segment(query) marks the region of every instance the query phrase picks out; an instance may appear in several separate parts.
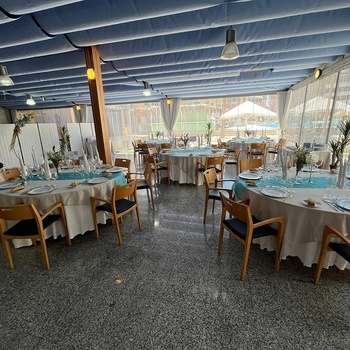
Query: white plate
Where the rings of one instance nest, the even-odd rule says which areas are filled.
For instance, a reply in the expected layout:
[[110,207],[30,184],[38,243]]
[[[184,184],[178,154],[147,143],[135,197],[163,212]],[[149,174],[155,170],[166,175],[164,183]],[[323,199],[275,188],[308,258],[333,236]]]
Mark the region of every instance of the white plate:
[[277,187],[271,186],[273,187],[266,187],[261,189],[261,193],[267,196],[275,198],[285,198],[290,196],[290,192],[281,188],[276,186]]
[[111,168],[104,171],[108,173],[112,173],[121,172],[123,169],[121,167],[115,167]]
[[27,194],[30,195],[38,195],[48,193],[56,189],[56,187],[51,185],[45,185],[47,186],[42,186],[33,188],[28,191]]
[[320,202],[316,202],[316,205],[313,206],[308,204],[308,199],[305,199],[301,202],[306,206],[311,208],[315,208],[320,206],[321,204]]
[[105,182],[106,180],[107,182],[107,178],[102,177],[100,178],[93,178],[88,180],[87,183],[90,184],[100,184]]
[[342,198],[338,199],[336,203],[339,207],[344,209],[350,211],[350,199],[348,198]]
[[18,186],[19,184],[20,186],[20,183],[16,181],[17,182],[12,183],[8,182],[1,184],[0,185],[0,190],[7,189],[12,189]]
[[239,177],[243,179],[250,180],[257,180],[261,179],[262,176],[258,174],[254,173],[243,173],[239,174]]

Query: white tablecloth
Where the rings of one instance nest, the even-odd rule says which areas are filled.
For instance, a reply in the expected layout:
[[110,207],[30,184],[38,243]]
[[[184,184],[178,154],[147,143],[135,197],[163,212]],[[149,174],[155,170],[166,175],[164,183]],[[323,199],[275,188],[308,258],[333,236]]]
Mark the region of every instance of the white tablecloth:
[[[78,187],[72,188],[67,187],[73,180],[57,180],[55,184],[59,187],[53,193],[38,195],[22,195],[19,193],[11,193],[10,190],[0,190],[0,205],[12,205],[24,203],[33,203],[39,211],[44,211],[50,208],[51,206],[60,201],[64,203],[69,235],[71,239],[78,235],[94,229],[92,214],[90,204],[90,197],[95,196],[105,198],[110,198],[115,182],[113,179],[107,179],[107,181],[101,184],[90,185],[88,184],[82,184]],[[65,236],[61,222],[57,222],[49,227],[45,232],[46,239],[52,236],[56,238],[59,236]],[[13,241],[15,247],[27,246],[32,244],[31,240],[26,239],[22,240],[18,240]],[[39,186],[48,184],[48,181],[34,181],[26,186],[26,190]],[[98,215],[98,222],[105,225],[108,216],[101,212]]]
[[[345,234],[350,234],[350,211],[341,212],[337,212],[321,200],[326,190],[325,188],[292,188],[295,192],[294,197],[285,199],[276,199],[263,195],[257,187],[247,187],[245,197],[251,198],[250,205],[252,214],[262,220],[270,217],[283,216],[286,218],[286,228],[281,253],[281,259],[285,259],[289,256],[296,256],[302,261],[305,266],[311,267],[312,264],[317,263],[325,226],[331,225]],[[347,268],[350,269],[350,264],[334,252],[329,252],[325,260],[324,267],[335,265],[341,269]],[[254,240],[254,243],[259,243],[262,249],[275,250],[275,240],[271,237],[265,237]],[[311,208],[304,205],[302,201],[309,198],[315,198],[321,205],[316,208]],[[340,197],[347,197],[347,191],[344,189],[339,192]],[[332,194],[337,195],[337,189],[332,189]],[[303,176],[307,178],[310,173],[304,173]],[[316,176],[323,176],[319,174]]]
[[[225,150],[215,150],[215,154],[211,151],[206,150],[200,151],[172,151],[166,151],[164,154],[163,151],[160,155],[161,160],[165,160],[168,161],[170,169],[170,176],[172,181],[177,181],[181,184],[196,184],[196,170],[197,162],[205,163],[206,157],[210,156],[214,156],[219,154],[223,154]],[[201,172],[198,177],[198,185],[203,185],[203,175]]]

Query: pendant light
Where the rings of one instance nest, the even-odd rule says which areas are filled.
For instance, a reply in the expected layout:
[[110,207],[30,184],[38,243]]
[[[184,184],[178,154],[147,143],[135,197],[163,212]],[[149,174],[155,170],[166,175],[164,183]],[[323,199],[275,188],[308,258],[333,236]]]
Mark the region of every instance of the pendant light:
[[32,106],[36,105],[36,103],[34,99],[30,96],[29,95],[26,101],[26,104],[30,106]]
[[149,83],[148,83],[144,81],[143,82],[144,87],[143,91],[143,95],[146,96],[151,96],[152,94],[151,89],[150,91]]
[[221,59],[226,60],[230,60],[235,59],[239,57],[239,50],[237,45],[235,41],[235,30],[231,28],[226,31],[226,44],[222,52]]
[[14,85],[14,84],[13,80],[9,77],[8,72],[6,67],[2,65],[0,65],[0,86],[10,86]]

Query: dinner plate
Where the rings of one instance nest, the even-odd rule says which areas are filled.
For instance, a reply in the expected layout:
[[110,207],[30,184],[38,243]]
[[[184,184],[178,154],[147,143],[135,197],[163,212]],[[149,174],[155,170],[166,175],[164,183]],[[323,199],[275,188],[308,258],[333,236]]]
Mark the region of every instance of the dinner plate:
[[0,184],[0,190],[7,189],[12,189],[16,187],[20,184],[19,182],[15,181],[16,182],[11,183],[13,182],[8,182]]
[[87,183],[90,184],[98,184],[103,183],[108,180],[106,179],[108,178],[101,177],[99,178],[93,178],[88,180]]
[[242,173],[238,175],[240,176],[239,177],[246,180],[257,180],[261,179],[262,176],[258,174],[254,173]]
[[104,171],[108,173],[112,173],[121,172],[123,169],[121,167],[112,167],[114,168],[107,169]]
[[348,198],[341,198],[336,201],[336,205],[343,209],[350,211],[350,199]]
[[48,193],[56,189],[56,187],[51,185],[47,185],[43,186],[37,187],[31,189],[26,193],[29,195],[38,195]]
[[306,206],[311,208],[315,208],[320,206],[321,204],[320,202],[316,202],[316,205],[313,206],[308,204],[308,199],[304,199],[303,201],[302,199],[302,203]]
[[270,187],[265,187],[260,190],[262,194],[263,194],[270,197],[277,198],[285,198],[290,196],[290,192],[277,186],[272,186]]

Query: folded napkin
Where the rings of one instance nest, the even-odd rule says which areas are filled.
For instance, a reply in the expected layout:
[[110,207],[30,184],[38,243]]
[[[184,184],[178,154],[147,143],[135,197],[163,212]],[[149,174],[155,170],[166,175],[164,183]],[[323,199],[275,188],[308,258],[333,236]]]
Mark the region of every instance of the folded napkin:
[[90,166],[88,161],[87,158],[86,154],[83,152],[83,159],[85,170],[90,172]]
[[44,160],[44,166],[45,178],[47,179],[51,179],[51,175],[50,168],[48,163],[48,159],[46,154],[45,153]]
[[285,155],[280,148],[278,151],[278,156],[281,164],[282,174],[282,180],[287,180],[288,174],[287,175],[288,167],[287,160]]
[[25,188],[23,184],[21,184],[17,186],[12,189],[11,188],[11,192],[16,192],[24,189]]
[[335,186],[340,189],[344,187],[345,177],[346,173],[346,169],[347,159],[342,155],[344,154],[340,154],[339,157],[340,161],[339,165],[340,164],[338,175],[337,185]]
[[28,176],[28,174],[27,169],[22,160],[20,156],[19,158],[20,166],[21,170],[21,174],[24,176]]

